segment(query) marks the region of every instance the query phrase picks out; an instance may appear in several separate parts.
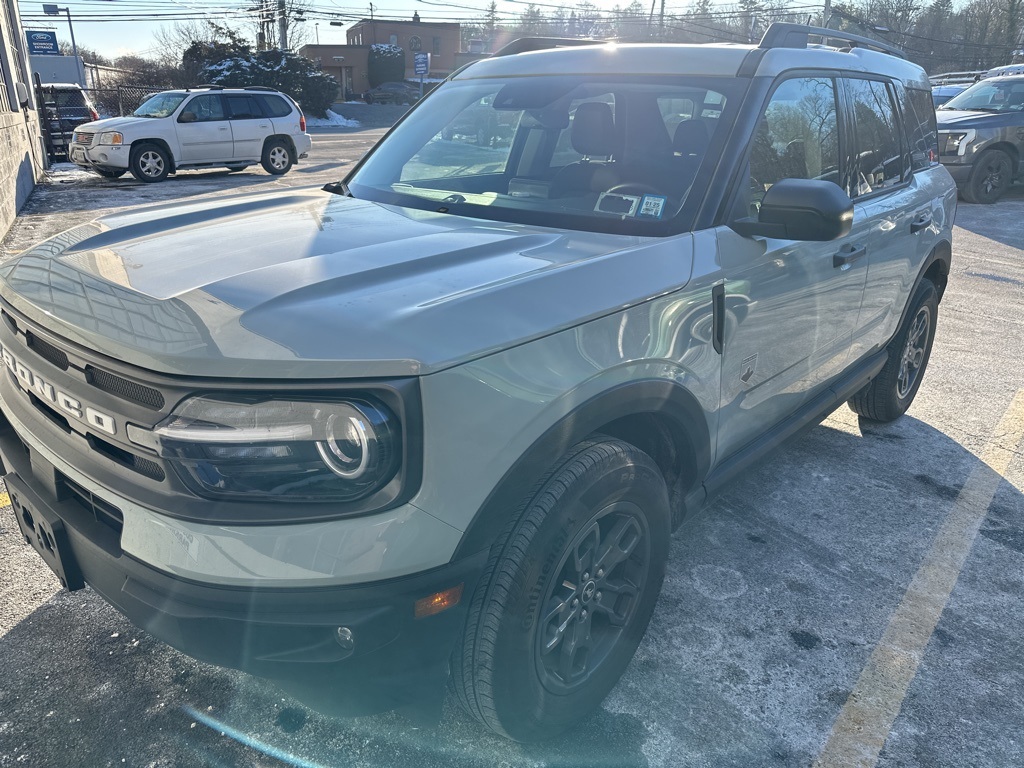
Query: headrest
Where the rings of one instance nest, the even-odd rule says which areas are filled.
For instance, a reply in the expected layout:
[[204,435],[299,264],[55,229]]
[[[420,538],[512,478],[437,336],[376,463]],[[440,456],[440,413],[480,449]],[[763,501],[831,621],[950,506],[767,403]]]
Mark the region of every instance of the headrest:
[[610,105],[604,102],[584,102],[577,107],[572,121],[570,138],[573,149],[584,156],[609,156],[615,152],[615,130],[612,110]]
[[684,157],[692,155],[702,156],[706,150],[710,139],[708,127],[704,121],[699,119],[691,119],[679,123],[676,128],[673,139],[673,152]]

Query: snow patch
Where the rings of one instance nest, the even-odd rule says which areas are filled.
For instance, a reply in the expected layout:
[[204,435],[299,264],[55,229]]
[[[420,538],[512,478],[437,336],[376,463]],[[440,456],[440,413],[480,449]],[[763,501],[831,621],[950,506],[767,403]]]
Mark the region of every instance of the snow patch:
[[358,128],[361,124],[355,120],[346,118],[328,109],[326,113],[326,118],[311,117],[307,115],[306,122],[308,127],[324,127],[329,126]]

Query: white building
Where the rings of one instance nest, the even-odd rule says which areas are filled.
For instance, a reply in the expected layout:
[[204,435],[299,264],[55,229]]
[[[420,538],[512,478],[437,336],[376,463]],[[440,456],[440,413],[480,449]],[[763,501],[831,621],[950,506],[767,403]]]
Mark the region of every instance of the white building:
[[27,64],[27,48],[15,0],[0,0],[0,108],[0,236],[4,235],[40,177],[44,162],[36,105]]

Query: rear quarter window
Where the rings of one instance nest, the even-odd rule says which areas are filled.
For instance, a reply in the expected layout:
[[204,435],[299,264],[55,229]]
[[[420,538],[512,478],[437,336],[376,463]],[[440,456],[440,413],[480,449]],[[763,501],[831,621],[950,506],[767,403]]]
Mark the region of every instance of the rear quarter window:
[[273,95],[263,95],[258,98],[262,103],[266,114],[271,117],[284,117],[289,115],[292,110],[291,105],[286,102],[282,97]]
[[928,91],[907,88],[904,92],[904,103],[903,108],[905,128],[910,146],[911,170],[918,171],[939,163],[938,157],[937,128],[933,101]]

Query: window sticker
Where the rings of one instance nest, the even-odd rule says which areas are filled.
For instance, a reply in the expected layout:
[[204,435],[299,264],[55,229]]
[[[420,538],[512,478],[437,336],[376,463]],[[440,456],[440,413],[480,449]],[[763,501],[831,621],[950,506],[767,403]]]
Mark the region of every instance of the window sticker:
[[663,215],[665,205],[667,201],[667,197],[659,195],[644,195],[642,199],[640,209],[636,216],[640,217],[661,219]]

